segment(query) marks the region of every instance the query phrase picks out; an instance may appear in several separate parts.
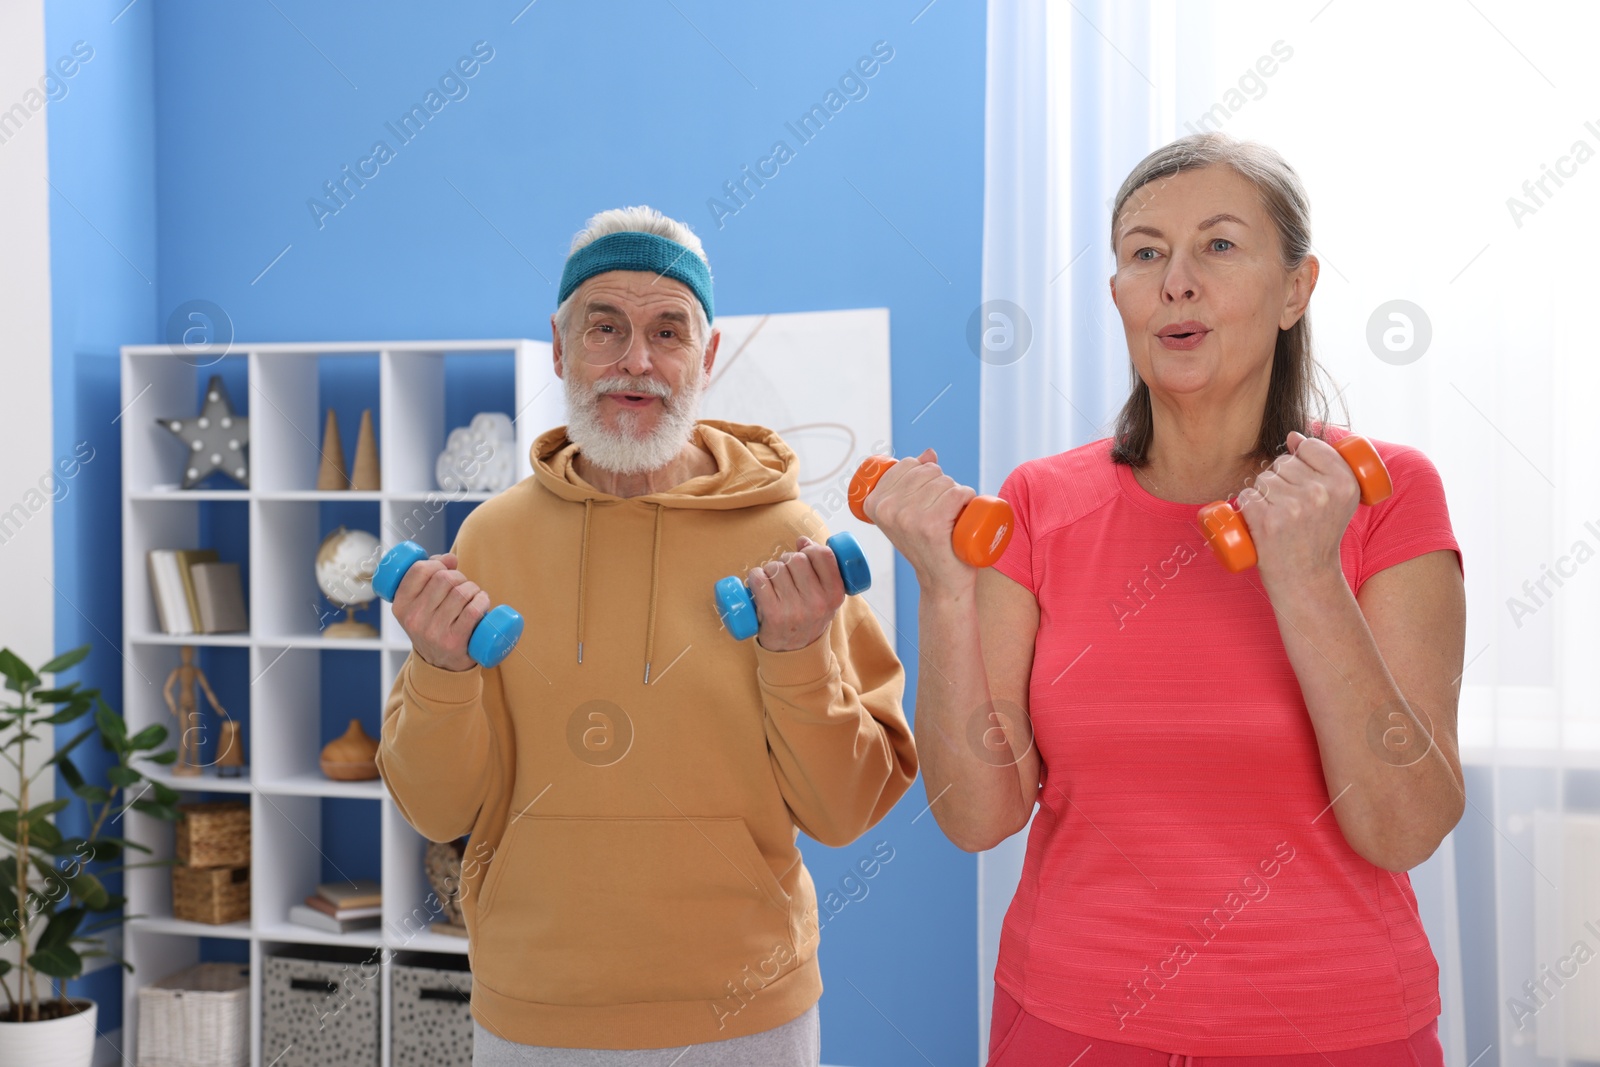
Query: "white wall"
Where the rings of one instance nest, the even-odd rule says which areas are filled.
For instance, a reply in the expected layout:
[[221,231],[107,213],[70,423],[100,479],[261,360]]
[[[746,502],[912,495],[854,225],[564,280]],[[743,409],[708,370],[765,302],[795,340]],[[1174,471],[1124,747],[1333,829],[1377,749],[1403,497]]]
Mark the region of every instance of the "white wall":
[[[0,614],[0,647],[8,647],[34,666],[54,653],[54,597],[43,577],[53,578],[52,513],[48,503],[49,487],[39,496],[39,480],[53,469],[52,445],[51,339],[46,131],[47,113],[39,87],[45,71],[44,18],[41,0],[7,0],[0,4],[0,457]],[[18,782],[9,765],[0,762],[0,788],[13,792]],[[14,802],[0,797],[0,808],[11,808]]]

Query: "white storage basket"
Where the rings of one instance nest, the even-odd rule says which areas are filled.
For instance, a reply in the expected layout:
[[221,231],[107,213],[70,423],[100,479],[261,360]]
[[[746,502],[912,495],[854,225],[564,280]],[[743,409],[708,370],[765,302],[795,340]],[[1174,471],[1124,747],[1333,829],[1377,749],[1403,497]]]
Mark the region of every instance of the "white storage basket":
[[138,990],[139,1011],[137,1067],[248,1067],[250,1060],[250,982],[248,965],[229,963],[201,963]]

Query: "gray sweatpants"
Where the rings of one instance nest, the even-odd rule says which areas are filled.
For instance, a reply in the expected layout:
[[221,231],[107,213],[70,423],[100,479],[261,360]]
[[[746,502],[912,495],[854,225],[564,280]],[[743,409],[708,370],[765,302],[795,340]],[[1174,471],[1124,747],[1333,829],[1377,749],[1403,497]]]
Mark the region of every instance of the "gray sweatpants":
[[817,1004],[791,1022],[767,1031],[742,1037],[681,1047],[637,1050],[593,1050],[531,1046],[504,1040],[474,1021],[473,1067],[749,1067],[818,1067],[820,1060],[820,1018]]

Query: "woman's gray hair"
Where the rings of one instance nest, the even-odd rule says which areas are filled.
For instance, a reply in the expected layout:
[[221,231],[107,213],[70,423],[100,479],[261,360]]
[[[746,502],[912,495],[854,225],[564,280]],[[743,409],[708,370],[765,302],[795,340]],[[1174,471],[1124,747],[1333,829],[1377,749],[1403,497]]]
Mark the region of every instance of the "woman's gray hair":
[[[1284,270],[1298,269],[1311,253],[1310,202],[1299,176],[1275,149],[1213,131],[1182,137],[1148,154],[1128,175],[1115,198],[1111,220],[1111,242],[1114,256],[1117,248],[1117,228],[1125,205],[1134,192],[1151,182],[1171,178],[1183,171],[1218,165],[1227,166],[1255,187],[1277,231]],[[1311,436],[1313,419],[1327,424],[1327,396],[1317,379],[1325,373],[1314,358],[1308,308],[1291,328],[1278,331],[1267,398],[1252,458],[1267,459],[1284,451],[1290,429]],[[1111,453],[1113,461],[1140,468],[1146,465],[1154,431],[1150,392],[1130,360],[1131,393],[1116,419]]]
[[[621,232],[637,232],[653,234],[685,246],[710,267],[702,242],[687,224],[667,216],[649,206],[639,205],[606,210],[592,216],[574,237],[569,250],[569,256],[602,237]],[[556,329],[566,344],[575,291],[557,306],[555,313]],[[695,299],[694,304],[697,320],[697,340],[702,350],[710,342],[710,321],[699,301]]]

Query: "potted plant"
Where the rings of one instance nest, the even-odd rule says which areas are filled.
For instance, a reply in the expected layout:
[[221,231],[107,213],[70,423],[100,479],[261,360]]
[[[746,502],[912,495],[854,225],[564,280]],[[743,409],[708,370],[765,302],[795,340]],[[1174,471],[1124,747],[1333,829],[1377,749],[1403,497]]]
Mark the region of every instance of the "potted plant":
[[[125,921],[123,897],[109,892],[100,878],[135,866],[166,865],[172,861],[125,862],[129,849],[149,853],[149,848],[110,834],[108,819],[130,808],[175,822],[178,792],[148,778],[132,765],[135,759],[168,765],[177,757],[175,752],[154,753],[167,737],[166,726],[153,725],[129,737],[124,720],[107,705],[97,689],[81,688],[79,682],[45,689],[40,676],[62,673],[85,659],[91,646],[85,645],[51,659],[35,671],[9,649],[0,649],[0,673],[16,702],[0,708],[0,756],[16,771],[17,793],[0,788],[0,950],[0,989],[6,997],[0,1008],[0,1064],[49,1064],[64,1067],[89,1067],[93,1057],[98,1008],[93,1001],[68,999],[66,983],[82,975],[86,959],[113,956],[97,935]],[[94,734],[116,762],[107,769],[105,786],[87,783],[69,755]],[[33,768],[28,761],[28,743],[41,743],[41,732],[92,715],[91,723]],[[30,806],[30,789],[39,776],[57,770],[74,795]],[[53,819],[75,801],[84,805],[88,833],[82,837],[65,837]],[[134,799],[124,804],[118,798],[125,792]]]

